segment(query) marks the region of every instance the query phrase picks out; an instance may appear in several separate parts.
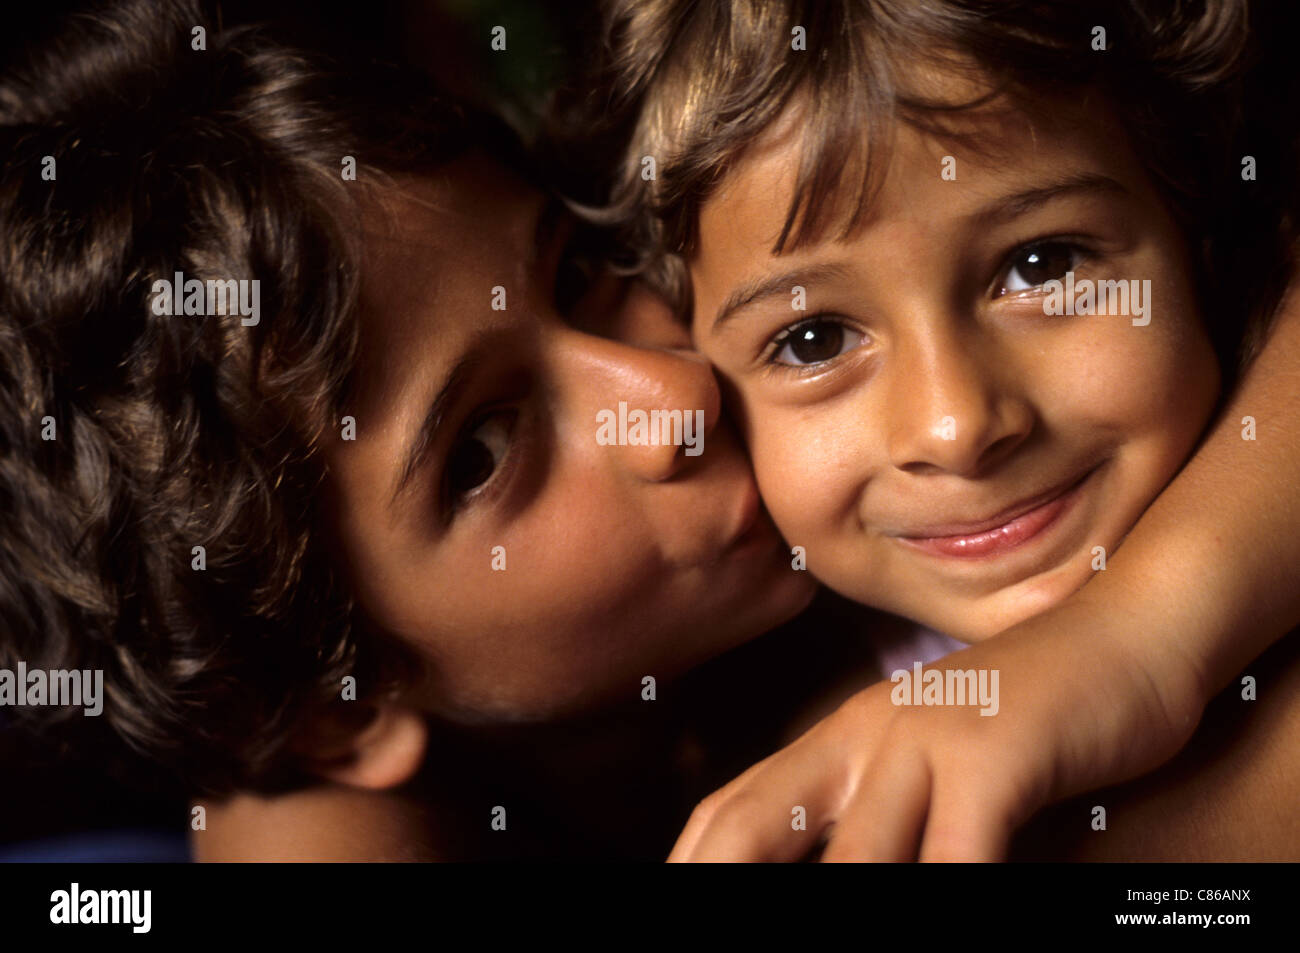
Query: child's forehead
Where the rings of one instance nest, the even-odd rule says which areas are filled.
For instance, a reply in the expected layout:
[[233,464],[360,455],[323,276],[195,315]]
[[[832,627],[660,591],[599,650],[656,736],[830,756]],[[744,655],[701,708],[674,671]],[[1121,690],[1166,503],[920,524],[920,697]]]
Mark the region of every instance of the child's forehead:
[[[980,81],[964,76],[931,74],[928,91],[936,94],[942,86],[955,102],[976,102],[968,107],[949,111],[891,111],[888,120],[872,130],[865,116],[851,144],[828,143],[814,121],[816,111],[808,94],[797,97],[732,163],[700,208],[699,223],[702,233],[728,220],[734,223],[742,206],[764,207],[768,243],[775,246],[797,200],[804,201],[798,219],[821,215],[821,226],[800,237],[797,222],[786,248],[848,235],[882,216],[897,214],[918,201],[918,192],[945,193],[953,200],[942,204],[941,212],[954,214],[986,196],[1090,175],[1131,178],[1143,175],[1112,108],[1099,97],[1027,97],[1006,92],[993,94]],[[818,180],[829,172],[829,187],[819,187]]]

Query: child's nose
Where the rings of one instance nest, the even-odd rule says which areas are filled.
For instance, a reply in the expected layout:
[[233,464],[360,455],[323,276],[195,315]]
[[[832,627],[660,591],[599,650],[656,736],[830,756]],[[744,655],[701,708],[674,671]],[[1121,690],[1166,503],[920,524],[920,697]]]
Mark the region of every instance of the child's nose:
[[708,361],[693,351],[638,346],[566,329],[557,332],[554,351],[555,380],[561,390],[560,401],[567,410],[569,439],[589,441],[616,466],[640,480],[658,482],[675,477],[691,458],[707,453],[707,437],[717,424],[721,410],[721,394]]
[[942,330],[928,336],[903,343],[895,354],[891,370],[889,451],[894,467],[914,473],[943,471],[964,476],[978,476],[1011,454],[1032,431],[1034,419],[1031,407],[1008,382],[1005,362],[950,331]]

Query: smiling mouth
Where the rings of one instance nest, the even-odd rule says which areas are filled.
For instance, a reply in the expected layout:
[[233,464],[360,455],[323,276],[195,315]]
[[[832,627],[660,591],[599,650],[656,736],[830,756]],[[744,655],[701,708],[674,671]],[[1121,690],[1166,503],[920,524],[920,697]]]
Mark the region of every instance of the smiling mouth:
[[919,531],[895,534],[896,538],[912,547],[933,555],[969,559],[998,556],[1018,548],[1043,533],[1061,519],[1079,497],[1083,486],[1096,470],[1095,468],[1065,486],[1059,487],[1009,508],[991,519],[971,524],[951,524],[925,528]]

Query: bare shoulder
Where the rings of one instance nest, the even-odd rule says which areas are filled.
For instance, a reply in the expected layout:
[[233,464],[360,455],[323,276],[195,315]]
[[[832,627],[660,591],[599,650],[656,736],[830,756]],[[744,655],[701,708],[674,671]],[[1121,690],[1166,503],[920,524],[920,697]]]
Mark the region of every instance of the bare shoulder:
[[194,801],[193,808],[202,807],[203,829],[189,833],[195,859],[201,862],[355,862],[440,860],[428,812],[403,795],[322,784],[311,788],[270,796],[241,793],[222,801]]

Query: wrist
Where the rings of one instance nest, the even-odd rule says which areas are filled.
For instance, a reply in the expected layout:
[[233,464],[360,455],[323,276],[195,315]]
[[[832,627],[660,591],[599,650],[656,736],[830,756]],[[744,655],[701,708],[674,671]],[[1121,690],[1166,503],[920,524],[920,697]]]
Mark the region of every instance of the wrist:
[[1212,586],[1188,587],[1181,579],[1134,571],[1111,577],[1108,571],[1059,607],[1047,622],[1058,635],[1073,640],[1102,672],[1112,672],[1118,686],[1116,707],[1127,709],[1123,702],[1131,699],[1138,704],[1128,710],[1131,731],[1149,731],[1158,724],[1165,736],[1181,744],[1189,738],[1218,687],[1212,675],[1211,660],[1205,650],[1223,632],[1227,622],[1219,616]]

